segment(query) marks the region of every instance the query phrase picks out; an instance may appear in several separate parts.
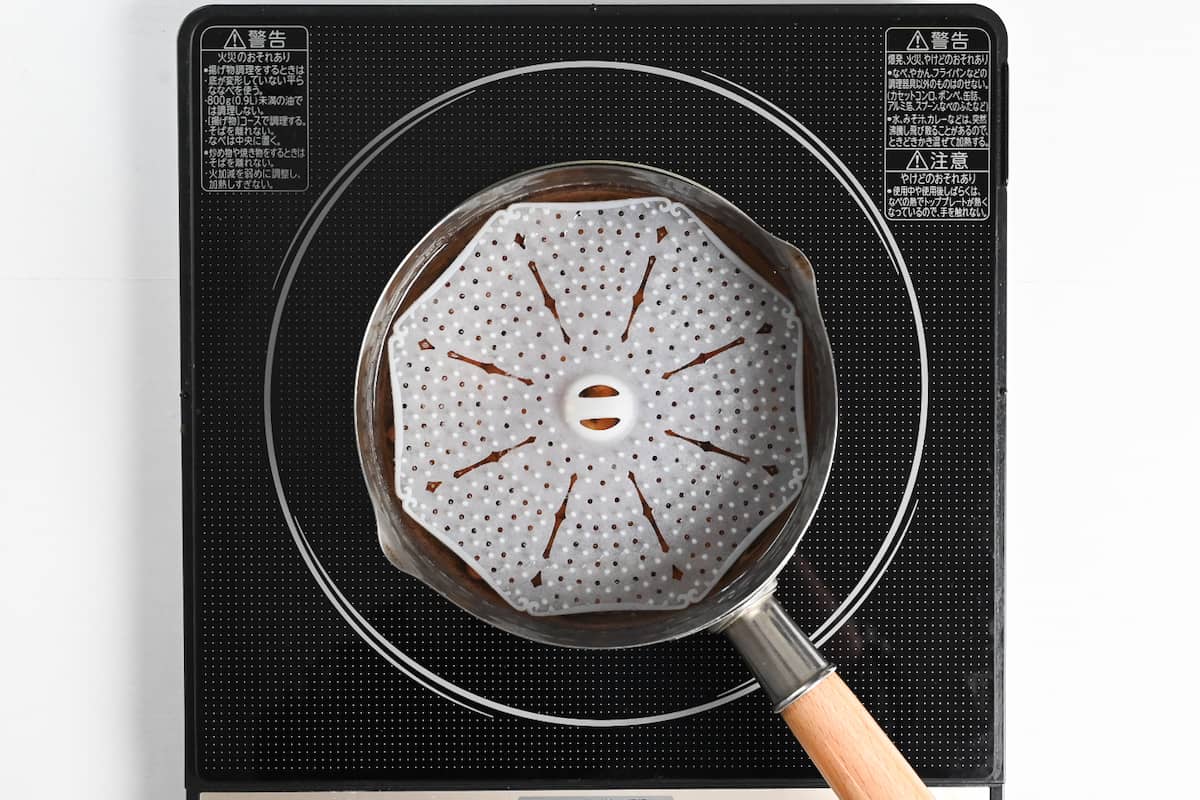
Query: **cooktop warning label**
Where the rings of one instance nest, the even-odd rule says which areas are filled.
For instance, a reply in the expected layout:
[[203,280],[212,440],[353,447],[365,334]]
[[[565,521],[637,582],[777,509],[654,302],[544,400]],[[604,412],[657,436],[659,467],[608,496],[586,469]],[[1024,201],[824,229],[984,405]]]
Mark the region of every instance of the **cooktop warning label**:
[[885,157],[884,200],[887,219],[903,221],[986,220],[990,214],[990,89],[991,83],[990,40],[986,31],[976,28],[890,28],[886,33],[885,100]]
[[308,31],[303,26],[213,26],[202,31],[200,45],[200,106],[201,186],[206,191],[302,191],[308,187],[308,106],[309,66]]

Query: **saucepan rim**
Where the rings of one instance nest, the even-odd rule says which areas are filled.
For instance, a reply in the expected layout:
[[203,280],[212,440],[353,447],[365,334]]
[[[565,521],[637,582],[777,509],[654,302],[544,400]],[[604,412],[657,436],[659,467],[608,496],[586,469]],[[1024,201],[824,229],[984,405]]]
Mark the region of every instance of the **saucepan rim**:
[[[837,436],[837,389],[831,348],[818,303],[815,276],[807,259],[798,248],[771,234],[722,196],[688,178],[654,167],[618,161],[575,161],[542,166],[504,179],[471,196],[444,217],[412,249],[389,278],[372,313],[360,350],[355,386],[354,416],[360,462],[375,514],[382,548],[394,565],[425,583],[451,602],[485,622],[517,636],[551,645],[581,648],[612,648],[648,645],[714,629],[773,588],[775,579],[791,558],[813,518],[828,480]],[[785,283],[803,327],[806,385],[795,388],[805,393],[809,465],[804,484],[782,527],[756,559],[744,554],[718,587],[682,610],[602,612],[554,616],[534,616],[483,595],[490,590],[443,570],[428,554],[405,537],[400,501],[392,492],[388,472],[395,467],[380,445],[378,412],[379,380],[386,380],[386,343],[393,323],[414,282],[432,256],[440,252],[466,225],[534,194],[555,189],[589,185],[626,187],[639,192],[667,197],[727,224],[771,262],[776,273]],[[612,623],[599,627],[579,619],[601,615]]]

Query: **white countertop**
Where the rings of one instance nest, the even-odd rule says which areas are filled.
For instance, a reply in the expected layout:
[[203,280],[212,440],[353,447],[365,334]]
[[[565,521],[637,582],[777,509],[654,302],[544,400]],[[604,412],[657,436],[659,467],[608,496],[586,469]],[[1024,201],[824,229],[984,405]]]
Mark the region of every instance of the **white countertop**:
[[[1193,791],[1196,637],[1191,627],[1200,527],[1194,508],[1200,489],[1200,263],[1194,238],[1200,229],[1197,87],[1200,10],[1185,2],[1064,4],[996,2],[1010,32],[1012,76],[1009,290],[1007,796],[1014,798],[1175,796]],[[0,792],[13,797],[81,796],[140,800],[182,796],[182,679],[175,32],[191,3],[142,0],[43,3],[15,0],[0,13],[0,179],[0,375],[0,638]]]

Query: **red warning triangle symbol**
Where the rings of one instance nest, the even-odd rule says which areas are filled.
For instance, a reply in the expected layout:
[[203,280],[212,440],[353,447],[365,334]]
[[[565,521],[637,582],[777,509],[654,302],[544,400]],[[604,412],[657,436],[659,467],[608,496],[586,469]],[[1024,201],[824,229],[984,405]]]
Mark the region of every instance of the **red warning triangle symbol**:
[[222,49],[246,49],[246,45],[237,29],[233,29],[230,34],[225,43]]
[[930,49],[926,41],[921,32],[918,29],[914,34],[906,48],[909,51],[926,51]]
[[928,170],[929,168],[927,162],[923,157],[920,150],[916,150],[910,159],[905,169],[908,170]]

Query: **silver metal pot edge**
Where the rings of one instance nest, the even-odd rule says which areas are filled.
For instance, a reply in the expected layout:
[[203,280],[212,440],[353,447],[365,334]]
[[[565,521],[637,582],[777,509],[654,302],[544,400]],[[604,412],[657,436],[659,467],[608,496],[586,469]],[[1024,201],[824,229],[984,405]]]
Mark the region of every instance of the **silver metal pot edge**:
[[[549,165],[513,176],[478,192],[449,213],[407,254],[389,280],[372,313],[361,347],[355,387],[355,422],[361,466],[374,509],[381,548],[395,567],[417,578],[480,620],[518,636],[553,645],[583,648],[632,647],[668,641],[702,631],[724,631],[743,653],[777,704],[776,690],[797,697],[796,689],[831,669],[770,596],[777,575],[792,557],[818,505],[829,476],[837,434],[837,392],[832,353],[818,304],[815,277],[810,263],[798,248],[770,234],[725,198],[684,177],[656,168],[611,161],[585,161]],[[601,631],[579,629],[559,617],[534,617],[509,607],[481,602],[478,591],[444,572],[409,545],[399,533],[398,501],[393,501],[385,470],[394,468],[383,460],[374,444],[376,390],[390,327],[406,294],[425,263],[448,243],[463,223],[489,209],[497,210],[538,192],[558,187],[617,184],[677,200],[734,228],[766,256],[776,258],[809,340],[810,374],[817,384],[809,394],[819,401],[816,430],[809,430],[809,473],[792,512],[762,557],[728,584],[685,609],[652,613],[652,622]],[[767,652],[783,656],[786,646],[797,669],[789,671]],[[807,648],[797,645],[797,634]]]

